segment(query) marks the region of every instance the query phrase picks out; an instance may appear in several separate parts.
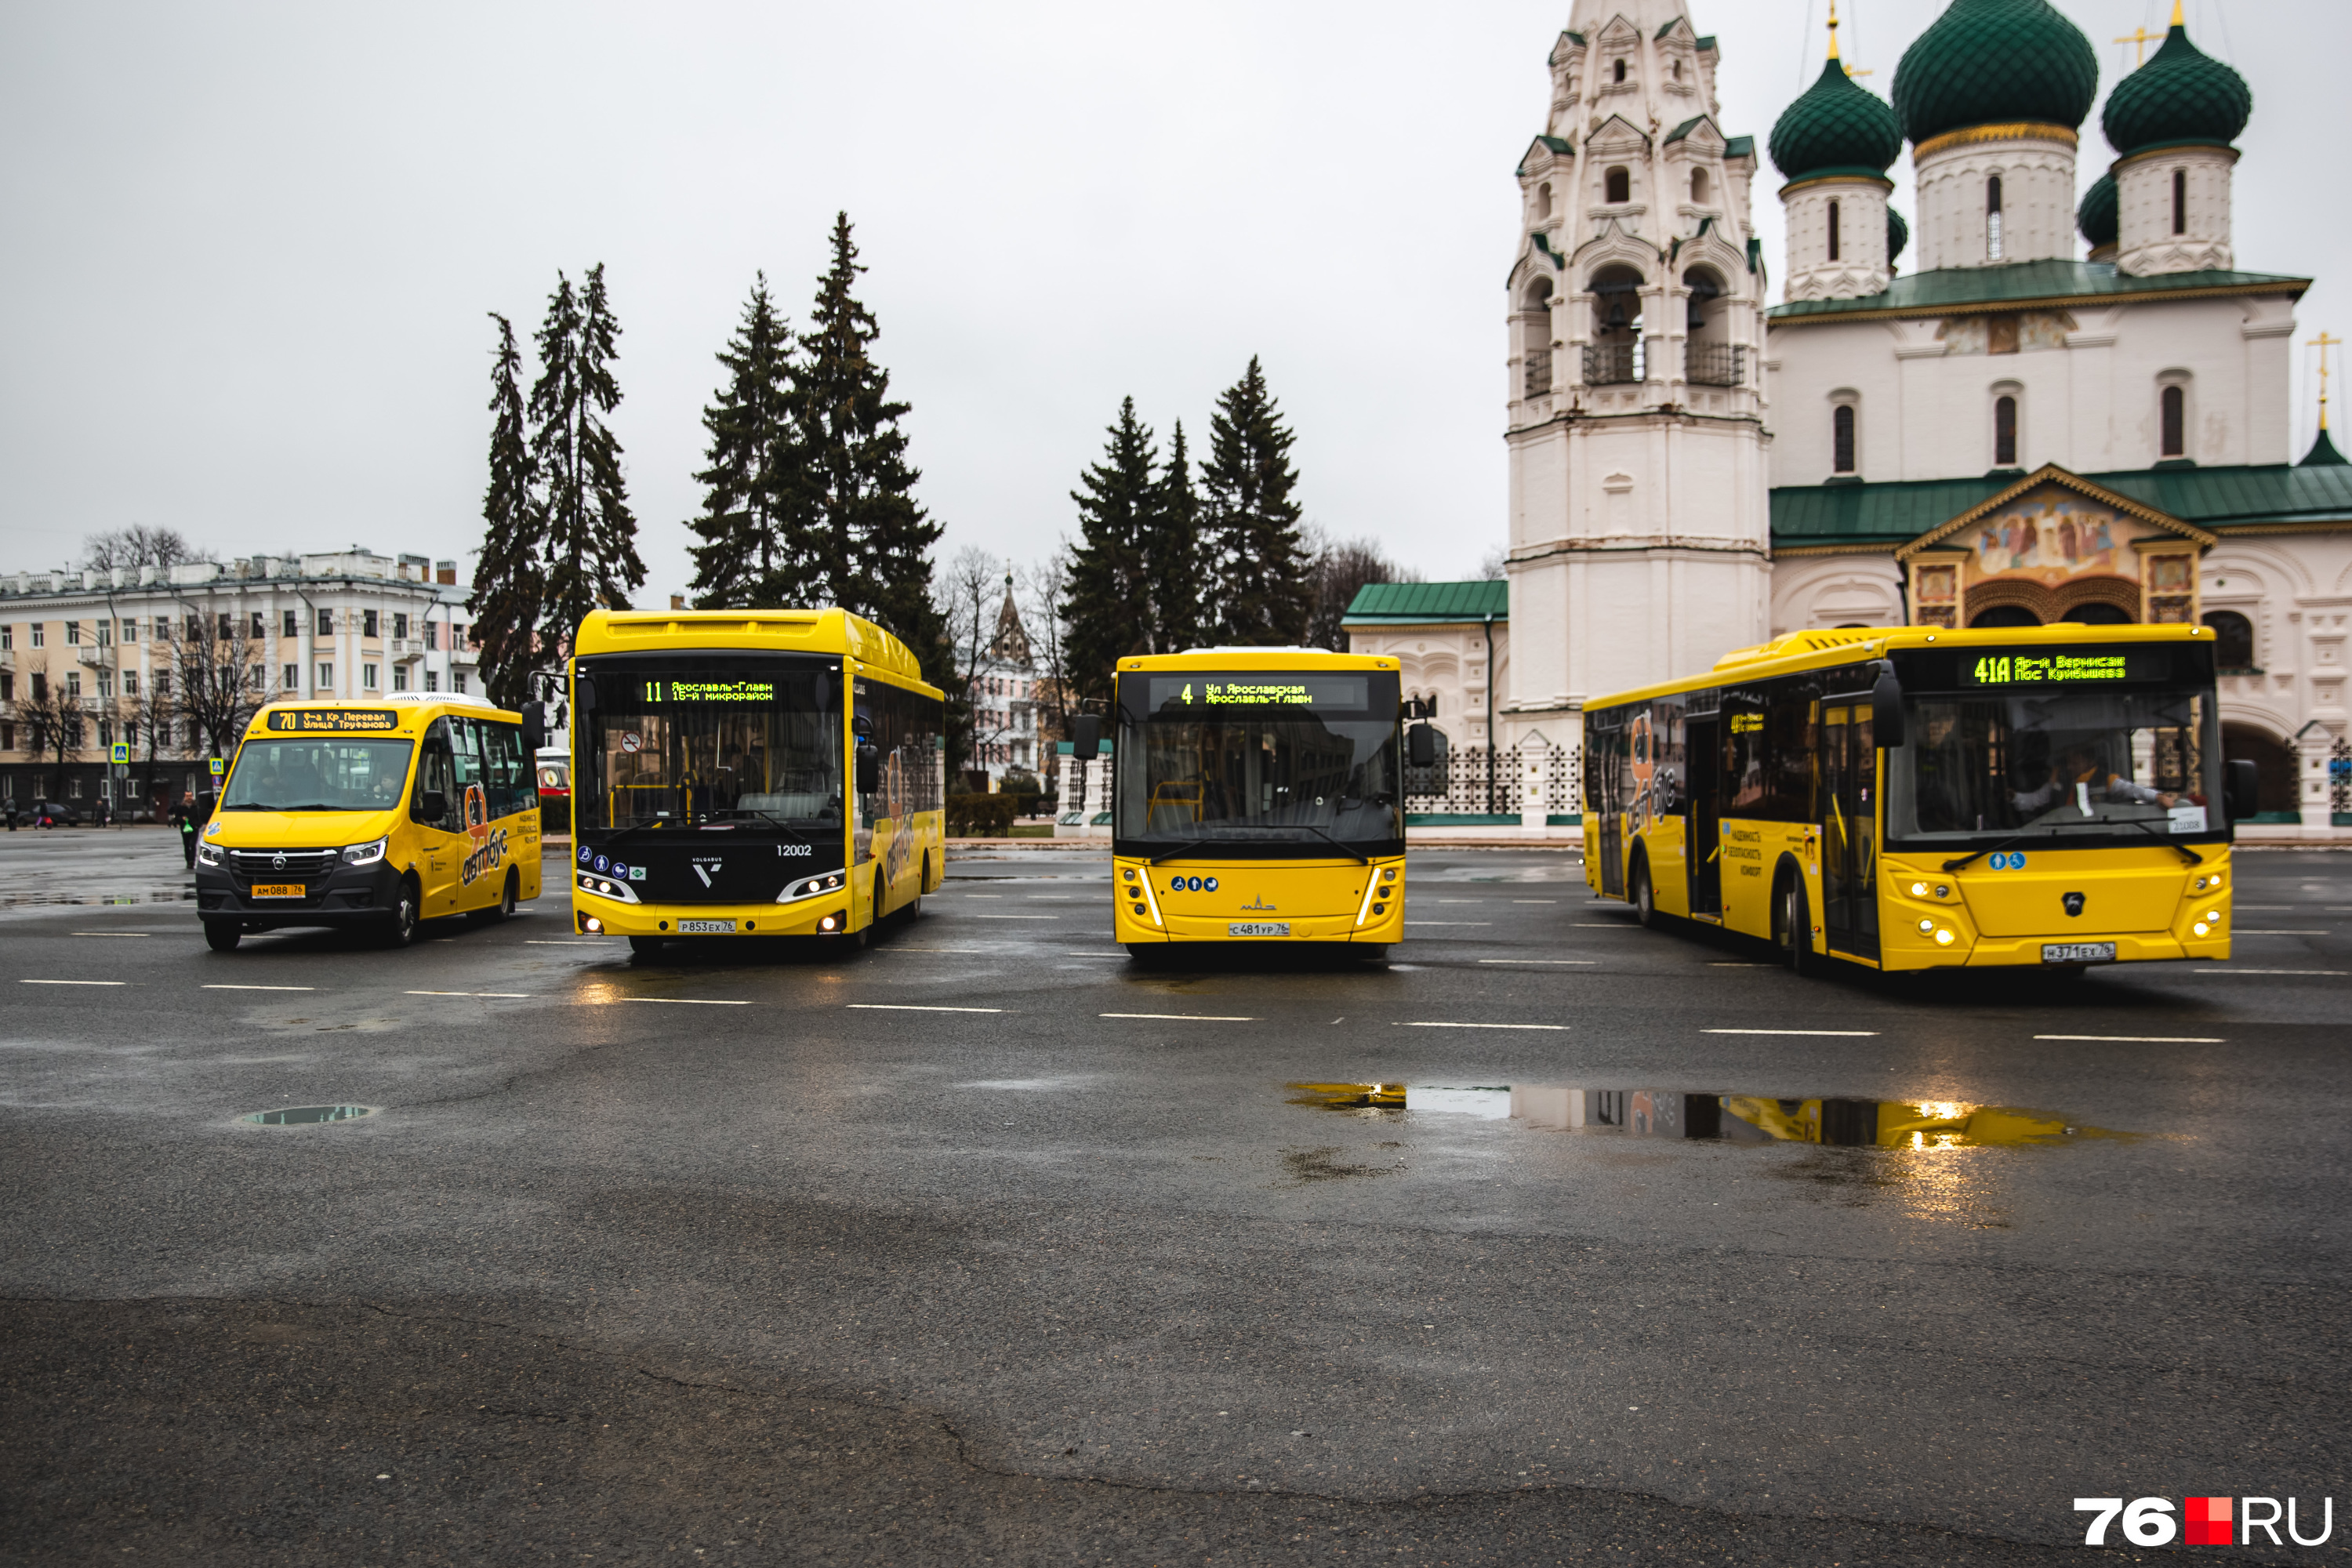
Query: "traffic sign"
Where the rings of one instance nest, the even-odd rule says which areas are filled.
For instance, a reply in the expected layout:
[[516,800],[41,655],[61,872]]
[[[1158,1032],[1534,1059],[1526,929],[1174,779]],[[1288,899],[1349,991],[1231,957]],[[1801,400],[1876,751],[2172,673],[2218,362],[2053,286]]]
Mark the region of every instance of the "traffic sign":
[[209,760],[209,770],[212,776],[216,777],[222,776],[226,770],[226,762],[223,758],[214,757]]
[[111,746],[110,762],[115,764],[127,764],[131,760],[129,744],[125,742],[114,742]]

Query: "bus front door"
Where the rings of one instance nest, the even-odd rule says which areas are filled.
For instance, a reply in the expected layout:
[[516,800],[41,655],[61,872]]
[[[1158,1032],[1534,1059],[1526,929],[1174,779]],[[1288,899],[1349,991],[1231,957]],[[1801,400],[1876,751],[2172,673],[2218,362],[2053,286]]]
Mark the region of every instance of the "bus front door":
[[1820,736],[1819,777],[1822,784],[1823,921],[1827,943],[1832,951],[1875,960],[1880,951],[1874,879],[1876,867],[1876,761],[1869,695],[1862,694],[1843,700],[1824,701]]
[[1686,720],[1685,764],[1688,784],[1686,797],[1690,910],[1694,915],[1721,917],[1720,743],[1718,718],[1693,718]]

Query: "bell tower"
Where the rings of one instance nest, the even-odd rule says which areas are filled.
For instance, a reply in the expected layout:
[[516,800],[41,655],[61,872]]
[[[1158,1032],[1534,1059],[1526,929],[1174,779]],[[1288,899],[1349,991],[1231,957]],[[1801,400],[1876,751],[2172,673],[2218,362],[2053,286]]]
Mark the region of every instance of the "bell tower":
[[1767,272],[1750,222],[1750,187],[1757,165],[1753,137],[1727,137],[1717,123],[1716,39],[1695,30],[1683,0],[1580,0],[1548,58],[1550,103],[1517,169],[1523,219],[1506,292],[1512,685],[1505,718],[1513,734],[1546,727],[1556,736],[1586,699],[1708,668],[1722,652],[1762,639],[1766,620],[1769,534],[1761,349]]

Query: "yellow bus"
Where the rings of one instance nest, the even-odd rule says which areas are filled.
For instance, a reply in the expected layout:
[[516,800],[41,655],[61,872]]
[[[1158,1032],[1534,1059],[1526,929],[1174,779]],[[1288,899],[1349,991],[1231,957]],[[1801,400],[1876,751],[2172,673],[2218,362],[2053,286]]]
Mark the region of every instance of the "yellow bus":
[[638,953],[656,952],[668,941],[731,935],[819,937],[857,948],[885,916],[913,915],[943,879],[944,709],[941,690],[923,681],[917,659],[900,640],[856,615],[830,608],[796,610],[592,612],[580,626],[571,664],[575,929],[626,936]]
[[196,851],[197,905],[208,944],[216,952],[233,952],[245,933],[290,927],[374,927],[391,946],[411,943],[421,919],[461,913],[503,916],[541,892],[541,818],[531,758],[539,741],[538,716],[499,710],[478,698],[457,694],[395,693],[362,700],[279,700],[262,707],[242,738]]
[[[1347,943],[1375,958],[1402,935],[1404,812],[1398,661],[1297,648],[1218,648],[1122,659],[1116,669],[1113,801],[1115,938],[1139,958],[1184,942]],[[1080,754],[1097,750],[1098,722],[1090,717],[1073,726]],[[1428,731],[1416,727],[1416,750],[1433,749]]]
[[1807,631],[1725,656],[1708,674],[1586,704],[1583,826],[1587,881],[1600,896],[1631,901],[1646,925],[1675,916],[1769,940],[1801,973],[1841,960],[1888,971],[2025,965],[2076,975],[2092,963],[2230,957],[2231,822],[2253,811],[2254,764],[2222,762],[2210,628],[2198,626],[2064,626],[1958,631],[1919,627]]

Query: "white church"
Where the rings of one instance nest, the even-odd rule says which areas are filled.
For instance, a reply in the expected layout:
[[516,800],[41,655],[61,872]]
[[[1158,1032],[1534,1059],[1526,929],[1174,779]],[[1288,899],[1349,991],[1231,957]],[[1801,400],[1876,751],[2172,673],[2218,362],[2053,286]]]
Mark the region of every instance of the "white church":
[[[2077,199],[2079,159],[2099,79],[2091,42],[2045,0],[1955,0],[1901,58],[1890,106],[1849,76],[1832,40],[1822,75],[1780,117],[1762,146],[1717,124],[1718,48],[1678,0],[1579,0],[1549,57],[1549,105],[1517,168],[1523,218],[1508,283],[1509,585],[1503,623],[1467,624],[1435,608],[1446,596],[1395,585],[1349,625],[1355,647],[1402,657],[1408,689],[1433,696],[1454,752],[1537,738],[1572,744],[1585,699],[1705,669],[1723,652],[1807,626],[2204,622],[2217,628],[2229,750],[2262,763],[2266,816],[2327,824],[2327,757],[2346,734],[2346,618],[2352,610],[2352,470],[2323,432],[2309,453],[2290,451],[2294,306],[2310,279],[2235,269],[2231,183],[2252,98],[2236,71],[2200,51],[2177,16],[2162,46],[2111,90],[2098,120],[2115,161]],[[1783,303],[1768,307],[1769,268],[1751,220],[1759,150],[1777,170],[1787,224]],[[1890,169],[1908,142],[1919,210],[1908,218],[1892,208]]]

